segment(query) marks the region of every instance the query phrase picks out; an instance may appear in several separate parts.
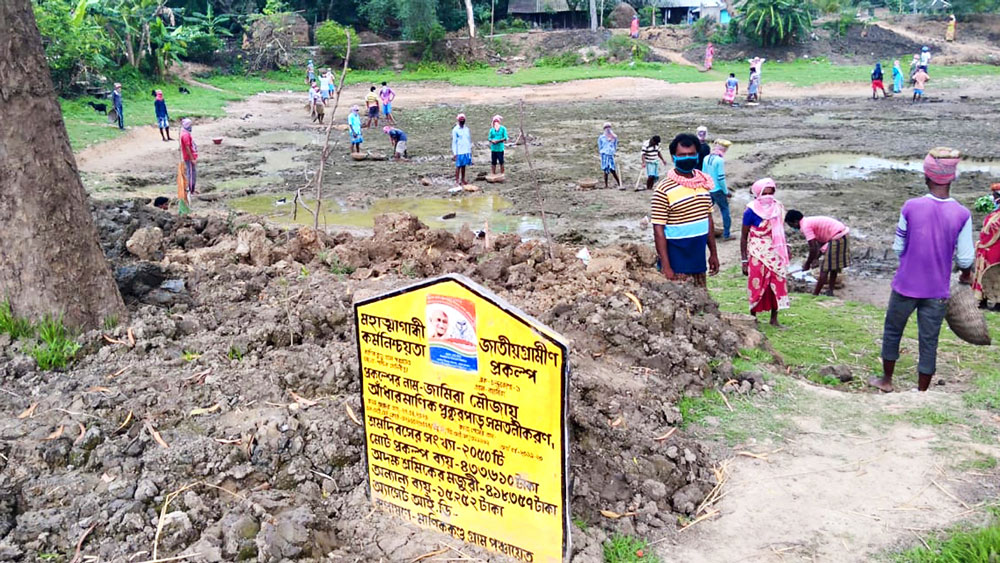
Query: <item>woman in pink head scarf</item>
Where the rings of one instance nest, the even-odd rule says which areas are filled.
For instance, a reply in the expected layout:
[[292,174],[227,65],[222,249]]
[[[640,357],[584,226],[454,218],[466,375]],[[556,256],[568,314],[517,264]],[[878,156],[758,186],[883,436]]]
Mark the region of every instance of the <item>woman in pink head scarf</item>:
[[713,65],[715,50],[714,46],[710,41],[706,48],[704,58],[704,62],[705,70],[711,70]]
[[785,211],[784,206],[774,198],[776,183],[770,178],[764,178],[754,183],[751,188],[754,198],[748,205],[743,217],[743,224],[740,244],[743,274],[748,276],[748,290],[751,314],[755,316],[758,312],[770,311],[770,325],[781,326],[778,322],[778,311],[789,307],[786,275],[789,260],[783,222]]
[[639,19],[637,14],[634,14],[631,21],[630,26],[630,36],[634,39],[638,38],[639,34]]

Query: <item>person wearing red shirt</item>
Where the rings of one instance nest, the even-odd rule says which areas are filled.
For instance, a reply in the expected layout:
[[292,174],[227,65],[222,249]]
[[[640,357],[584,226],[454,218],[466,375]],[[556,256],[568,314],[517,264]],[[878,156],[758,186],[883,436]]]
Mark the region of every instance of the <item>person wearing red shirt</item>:
[[186,117],[182,122],[182,132],[180,136],[180,144],[182,159],[185,165],[185,169],[187,178],[187,186],[188,192],[192,194],[196,193],[196,163],[198,155],[197,150],[197,146],[192,137],[192,120]]

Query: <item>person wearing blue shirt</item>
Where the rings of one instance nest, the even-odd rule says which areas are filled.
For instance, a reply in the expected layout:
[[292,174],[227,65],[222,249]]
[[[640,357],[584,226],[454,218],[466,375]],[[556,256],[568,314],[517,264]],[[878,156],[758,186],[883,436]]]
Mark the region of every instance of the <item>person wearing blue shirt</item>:
[[612,130],[612,126],[610,122],[606,122],[603,126],[603,133],[599,136],[597,140],[601,162],[601,168],[604,175],[605,188],[608,189],[608,178],[609,174],[613,176],[616,181],[619,188],[622,188],[622,183],[617,173],[615,158],[618,146],[618,138]]
[[172,140],[169,129],[169,117],[166,104],[161,90],[155,90],[155,96],[154,107],[157,123],[161,136],[161,138],[164,142]]
[[731,220],[728,200],[731,196],[726,183],[724,156],[728,148],[733,143],[724,139],[717,139],[711,152],[704,160],[703,171],[713,180],[714,186],[710,194],[714,205],[717,206],[722,216],[723,224],[723,240],[731,240]]
[[117,116],[117,121],[119,129],[124,129],[123,105],[122,90],[122,85],[119,83],[115,83],[113,92],[112,93],[112,104]]
[[472,145],[471,138],[471,133],[469,129],[466,125],[466,118],[465,114],[458,114],[456,118],[457,124],[453,127],[452,134],[452,144],[453,160],[455,164],[455,180],[457,185],[461,186],[466,184],[466,167],[472,163],[471,152]]
[[359,109],[358,105],[354,105],[351,109],[348,119],[349,132],[350,136],[351,152],[360,154],[360,147],[363,140],[361,123],[359,113]]
[[407,136],[405,132],[395,127],[385,126],[382,131],[389,136],[393,145],[394,155],[394,160],[399,160],[407,158]]

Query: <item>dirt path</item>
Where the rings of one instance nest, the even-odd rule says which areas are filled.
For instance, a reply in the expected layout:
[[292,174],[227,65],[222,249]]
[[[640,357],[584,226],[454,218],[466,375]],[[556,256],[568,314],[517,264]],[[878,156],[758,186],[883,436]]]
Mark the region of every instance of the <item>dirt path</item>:
[[739,454],[728,462],[728,478],[722,499],[715,507],[721,515],[668,538],[657,546],[664,561],[695,563],[725,563],[741,561],[871,561],[882,551],[915,544],[916,537],[972,517],[969,507],[988,494],[972,485],[979,477],[964,477],[954,467],[975,449],[994,456],[1000,448],[964,443],[937,427],[919,427],[906,422],[885,425],[878,422],[880,416],[924,408],[961,409],[956,396],[938,392],[883,395],[849,395],[795,381],[793,392],[798,413],[790,417],[794,427],[774,443],[742,446],[763,460]]
[[[874,25],[897,34],[918,43],[926,45],[933,45],[931,64],[952,64],[974,62],[1000,58],[1000,49],[990,43],[967,37],[961,37],[959,41],[947,42],[943,40],[945,25],[941,25],[941,36],[931,37],[914,31],[904,26],[884,21],[877,21]],[[910,61],[901,61],[905,66]]]

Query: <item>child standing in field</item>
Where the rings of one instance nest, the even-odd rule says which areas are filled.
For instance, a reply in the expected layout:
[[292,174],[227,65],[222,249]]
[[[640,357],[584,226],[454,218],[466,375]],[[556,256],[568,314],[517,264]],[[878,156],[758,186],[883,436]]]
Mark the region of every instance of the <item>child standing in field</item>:
[[499,115],[495,115],[492,120],[492,123],[488,138],[491,149],[491,171],[494,176],[497,172],[497,165],[499,165],[501,176],[505,173],[504,163],[505,149],[505,144],[508,140],[508,133],[506,128],[501,123],[503,118]]
[[610,122],[605,122],[603,126],[603,133],[599,136],[597,140],[601,162],[601,168],[604,175],[605,188],[608,189],[608,178],[609,174],[613,176],[620,188],[622,185],[617,172],[615,158],[618,146],[618,138],[612,130],[612,126]]
[[328,97],[333,98],[335,94],[336,87],[335,82],[335,78],[333,73],[332,68],[329,68],[326,73],[328,77]]
[[925,67],[921,66],[918,69],[913,78],[914,82],[914,92],[912,102],[922,101],[926,82],[930,79]]
[[379,112],[379,100],[377,95],[375,86],[371,86],[365,101],[368,115],[368,119],[365,127],[369,128],[373,126],[373,121],[376,128],[378,126]]
[[730,73],[725,85],[725,91],[722,103],[732,106],[734,104],[735,100],[739,93],[739,82],[734,73]]
[[156,90],[156,97],[154,103],[154,108],[158,126],[161,135],[161,139],[165,142],[173,139],[170,137],[169,122],[169,117],[163,94],[161,90]]
[[[661,139],[658,135],[654,135],[642,146],[641,156],[647,176],[646,186],[645,189],[651,189],[659,178],[659,163],[661,162],[666,166],[666,162],[662,155],[660,148]],[[644,188],[640,188],[636,191],[640,191]]]
[[466,125],[466,115],[459,113],[456,118],[456,124],[453,128],[452,133],[452,144],[453,160],[455,164],[455,180],[457,185],[461,186],[466,184],[466,167],[472,163],[471,154],[471,133],[469,129]]
[[382,105],[383,114],[389,125],[394,126],[396,123],[392,114],[392,103],[395,98],[395,92],[388,86],[386,82],[382,82],[382,86],[379,91],[379,95]]
[[315,70],[313,60],[309,59],[307,63],[307,70],[306,83],[311,85],[316,79]]
[[884,85],[884,75],[880,62],[876,62],[875,66],[871,74],[872,98],[877,100],[877,91],[881,90],[883,94],[883,97],[888,97]]

